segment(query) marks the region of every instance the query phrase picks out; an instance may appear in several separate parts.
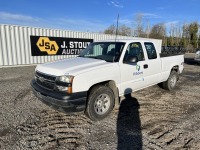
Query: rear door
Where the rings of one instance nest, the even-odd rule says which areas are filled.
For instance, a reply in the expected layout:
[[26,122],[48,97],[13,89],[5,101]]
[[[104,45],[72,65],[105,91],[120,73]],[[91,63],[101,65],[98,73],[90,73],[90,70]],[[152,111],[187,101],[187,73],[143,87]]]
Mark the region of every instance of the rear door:
[[162,69],[161,60],[159,55],[156,50],[154,45],[153,42],[144,42],[144,49],[146,50],[147,58],[146,62],[147,66],[147,70],[149,70],[145,72],[145,86],[149,86],[160,82],[161,78],[161,73]]

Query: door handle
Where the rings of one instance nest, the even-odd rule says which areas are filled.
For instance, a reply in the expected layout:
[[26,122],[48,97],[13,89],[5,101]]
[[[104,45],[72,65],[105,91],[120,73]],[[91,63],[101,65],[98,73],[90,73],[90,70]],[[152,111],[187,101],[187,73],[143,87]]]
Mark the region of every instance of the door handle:
[[144,67],[144,69],[147,69],[148,68],[148,64],[145,64]]

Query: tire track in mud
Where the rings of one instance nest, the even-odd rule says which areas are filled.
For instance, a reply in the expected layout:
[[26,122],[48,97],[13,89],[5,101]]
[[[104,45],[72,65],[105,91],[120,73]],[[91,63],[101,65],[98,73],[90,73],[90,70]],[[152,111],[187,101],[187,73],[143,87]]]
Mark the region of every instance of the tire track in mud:
[[18,103],[17,102],[26,97],[31,91],[31,90],[29,87],[28,89],[24,89],[23,91],[18,94],[14,100],[14,105]]
[[[180,144],[176,147],[184,148],[186,147],[190,148],[190,147],[198,149],[200,148],[200,129],[199,130],[198,126],[200,122],[200,104],[194,108],[192,112],[191,112],[183,118],[179,120],[179,122],[173,129],[173,133],[179,133],[179,136],[176,136],[176,138],[172,139],[170,144],[169,148],[173,148],[173,145],[178,144]],[[198,147],[195,147],[195,145],[199,145]]]
[[16,128],[16,132],[20,135],[20,139],[17,143],[17,147],[20,149],[82,149],[86,148],[86,142],[84,136],[86,134],[87,130],[91,123],[92,122],[83,115],[68,115],[52,110],[46,110],[48,111],[43,111],[37,116],[38,118],[33,121],[33,119],[28,120],[23,124],[22,124]]
[[200,129],[198,128],[197,127],[200,122],[200,105],[197,106],[193,112],[177,120],[180,120],[174,124],[175,123],[164,122],[166,121],[160,122],[155,123],[157,122],[146,123],[142,128],[144,133],[143,132],[144,137],[148,137],[149,138],[144,139],[145,147],[149,149],[177,149],[188,149],[192,148],[195,149],[199,149],[200,145]]
[[[99,149],[103,149],[102,147],[107,150],[108,149],[115,149],[117,148],[113,148],[109,147],[112,145],[113,147],[112,143],[115,143],[116,141],[117,134],[115,128],[116,130],[116,122],[113,121],[114,117],[110,115],[105,119],[101,121],[97,122],[93,122],[91,128],[89,129],[88,130],[89,135],[87,139],[86,140],[88,144],[88,145],[87,149],[94,150]],[[114,115],[113,113],[110,114]]]
[[[198,100],[200,96],[198,92],[198,86],[191,86],[196,85],[199,81],[196,76],[188,81],[188,77],[181,77],[178,83],[180,87],[173,92],[168,93],[168,92],[160,90],[158,92],[156,86],[146,89],[142,91],[136,92],[136,97],[141,100],[140,104],[141,110],[140,116],[144,122],[142,127],[143,137],[143,149],[167,149],[165,150],[172,149],[200,149],[200,129],[197,128],[200,123],[200,104]],[[185,100],[189,100],[193,97],[192,101],[185,102]],[[164,115],[164,119],[159,117]],[[173,116],[176,115],[176,118]],[[190,92],[193,91],[193,93]]]
[[200,144],[199,134],[197,133],[192,133],[186,130],[185,130],[181,127],[172,127],[174,125],[169,125],[170,127],[166,128],[162,126],[158,125],[158,126],[152,129],[148,129],[148,131],[143,131],[143,143],[144,143],[143,147],[146,149],[167,149],[165,150],[172,149],[181,149],[188,148],[199,149]]

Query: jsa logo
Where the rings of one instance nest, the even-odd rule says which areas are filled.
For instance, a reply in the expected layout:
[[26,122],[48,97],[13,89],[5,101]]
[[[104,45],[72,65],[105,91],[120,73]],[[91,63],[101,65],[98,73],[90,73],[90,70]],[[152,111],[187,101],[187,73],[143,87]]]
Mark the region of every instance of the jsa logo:
[[45,52],[46,52],[50,55],[55,55],[57,52],[59,48],[56,42],[54,41],[50,41],[48,37],[40,37],[37,43],[37,45],[40,50],[40,51]]

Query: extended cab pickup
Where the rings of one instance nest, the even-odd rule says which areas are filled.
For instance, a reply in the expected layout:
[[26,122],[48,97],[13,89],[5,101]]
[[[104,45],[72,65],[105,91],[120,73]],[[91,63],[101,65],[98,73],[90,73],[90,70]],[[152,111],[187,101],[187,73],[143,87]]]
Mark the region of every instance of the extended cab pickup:
[[111,112],[115,105],[120,104],[120,97],[130,93],[159,83],[164,89],[170,90],[174,89],[179,78],[179,74],[183,72],[184,56],[181,54],[174,56],[162,56],[161,54],[162,40],[134,38],[130,40],[108,40],[91,43],[86,49],[82,50],[79,56],[75,58],[59,60],[55,62],[51,62],[44,64],[38,65],[35,70],[35,78],[30,82],[34,93],[41,101],[55,109],[68,113],[71,112],[84,112],[91,120],[100,120],[106,117]]

